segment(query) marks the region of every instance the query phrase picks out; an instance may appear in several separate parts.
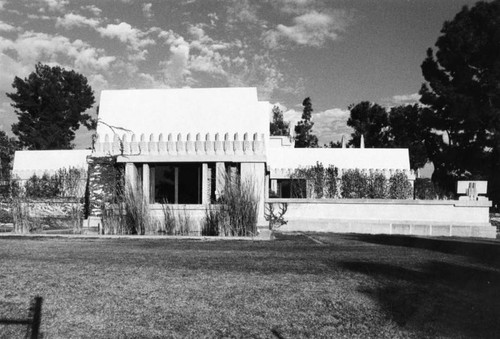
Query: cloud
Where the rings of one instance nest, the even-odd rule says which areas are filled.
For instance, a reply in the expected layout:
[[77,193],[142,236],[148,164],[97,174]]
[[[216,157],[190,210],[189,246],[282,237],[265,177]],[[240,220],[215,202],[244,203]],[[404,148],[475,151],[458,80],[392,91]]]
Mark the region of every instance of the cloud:
[[251,1],[247,0],[232,0],[230,4],[227,5],[227,24],[231,27],[237,24],[255,24],[259,25],[263,23],[259,18],[257,14],[257,7]]
[[344,11],[318,12],[314,10],[293,18],[293,26],[287,26],[280,24],[274,29],[266,32],[264,38],[269,47],[274,48],[279,48],[281,40],[289,41],[299,45],[317,47],[324,45],[328,41],[334,41],[338,39],[340,33],[344,31],[349,22],[349,17]]
[[32,65],[41,60],[48,62],[57,62],[68,57],[74,61],[76,65],[80,64],[91,65],[93,69],[104,70],[108,68],[110,63],[114,60],[114,57],[105,56],[104,50],[97,49],[80,40],[71,41],[66,37],[59,35],[52,35],[28,31],[19,35],[16,40],[5,40],[0,45],[0,49],[10,49],[16,52],[21,62]]
[[343,135],[346,139],[346,140],[350,138],[350,134],[353,132],[352,128],[347,126],[347,121],[350,115],[350,111],[346,109],[333,108],[323,111],[313,113],[312,119],[314,123],[313,129],[313,133],[317,135],[320,145],[327,144],[331,141],[340,141]]
[[[331,141],[340,141],[343,135],[346,139],[349,139],[351,133],[353,132],[351,128],[346,125],[350,114],[349,110],[334,108],[323,111],[313,113],[312,120],[314,123],[313,130],[313,134],[317,136],[320,145],[327,144]],[[284,120],[290,122],[290,129],[293,136],[294,127],[301,118],[302,114],[302,110],[288,109],[284,106],[278,103],[273,105],[278,105],[284,112],[283,114]]]
[[0,21],[0,31],[7,32],[11,32],[16,30],[16,27],[13,26],[9,24],[2,21]]
[[58,17],[56,21],[56,27],[65,27],[63,28],[69,29],[75,27],[81,27],[85,26],[96,27],[99,25],[99,20],[91,18],[87,18],[81,15],[76,14],[72,13],[68,13],[70,14],[65,14],[64,17]]
[[41,0],[41,2],[45,4],[51,12],[52,11],[62,11],[69,3],[69,1],[67,0]]
[[153,13],[151,9],[152,5],[151,3],[145,3],[143,4],[142,5],[142,9],[143,13],[146,18],[151,18],[153,15]]
[[398,106],[399,105],[412,105],[418,103],[419,103],[420,97],[422,96],[418,93],[412,93],[414,94],[395,95],[389,100],[388,101],[393,104]]
[[302,14],[306,12],[315,5],[317,4],[317,0],[274,0],[272,3],[281,11],[285,13]]
[[169,59],[161,62],[160,64],[163,68],[163,72],[166,83],[172,85],[184,85],[188,79],[191,72],[188,67],[189,63],[189,56],[190,50],[189,43],[182,37],[171,31],[160,32],[159,36],[165,40],[167,45],[170,45],[169,51],[170,55]]
[[96,6],[94,5],[90,5],[82,7],[82,9],[86,10],[93,14],[93,15],[98,16],[102,13],[102,10]]
[[125,22],[121,22],[120,24],[109,24],[105,27],[100,27],[96,29],[103,37],[116,38],[127,45],[134,50],[140,50],[146,46],[155,44],[155,41],[151,39],[146,37],[147,32],[143,32],[138,29],[134,28],[129,24]]
[[26,16],[30,19],[41,20],[52,20],[52,17],[51,17],[47,15],[30,14],[29,14]]

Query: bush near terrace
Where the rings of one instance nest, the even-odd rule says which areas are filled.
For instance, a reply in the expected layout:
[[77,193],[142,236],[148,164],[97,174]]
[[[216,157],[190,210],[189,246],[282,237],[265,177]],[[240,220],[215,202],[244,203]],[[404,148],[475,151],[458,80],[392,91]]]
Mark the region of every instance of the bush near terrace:
[[[406,173],[402,171],[394,171],[388,179],[382,171],[375,170],[365,171],[357,169],[344,170],[340,176],[339,171],[335,166],[330,166],[326,167],[319,162],[314,166],[296,169],[291,176],[291,196],[295,198],[304,198],[308,197],[317,199],[322,198],[345,199],[409,199],[413,198],[413,189]],[[429,191],[426,197],[433,199],[438,196]]]

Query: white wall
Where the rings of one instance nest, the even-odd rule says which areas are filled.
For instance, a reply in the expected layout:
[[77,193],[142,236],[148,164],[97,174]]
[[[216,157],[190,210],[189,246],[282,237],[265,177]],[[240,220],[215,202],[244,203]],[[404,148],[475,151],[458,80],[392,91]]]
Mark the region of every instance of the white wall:
[[274,203],[276,207],[283,203],[287,204],[287,211],[283,218],[289,222],[280,228],[281,231],[305,231],[349,233],[394,234],[403,234],[445,236],[459,236],[496,238],[496,228],[489,223],[489,213],[490,201],[441,201],[357,199],[317,199],[313,200],[301,199],[268,199],[267,203]]

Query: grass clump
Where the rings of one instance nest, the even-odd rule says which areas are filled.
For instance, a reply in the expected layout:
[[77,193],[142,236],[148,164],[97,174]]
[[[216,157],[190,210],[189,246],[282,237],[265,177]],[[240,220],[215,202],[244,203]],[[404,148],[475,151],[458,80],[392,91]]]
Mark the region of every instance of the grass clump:
[[223,182],[223,189],[219,194],[218,205],[207,207],[204,221],[202,229],[202,235],[225,236],[254,236],[257,232],[257,217],[259,200],[257,197],[257,188],[254,180],[250,178],[242,179],[240,173],[226,173],[221,179]]

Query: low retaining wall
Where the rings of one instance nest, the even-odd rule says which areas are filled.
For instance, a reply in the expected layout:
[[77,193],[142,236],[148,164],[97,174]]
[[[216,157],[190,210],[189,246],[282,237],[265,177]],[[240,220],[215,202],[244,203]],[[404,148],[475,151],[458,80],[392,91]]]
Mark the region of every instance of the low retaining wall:
[[280,227],[280,231],[302,231],[346,233],[392,234],[431,236],[450,236],[496,238],[496,228],[489,223],[489,209],[492,201],[446,200],[395,200],[359,199],[268,199],[265,204],[274,204],[277,211],[280,204],[287,204],[287,210],[284,216],[288,223]]

